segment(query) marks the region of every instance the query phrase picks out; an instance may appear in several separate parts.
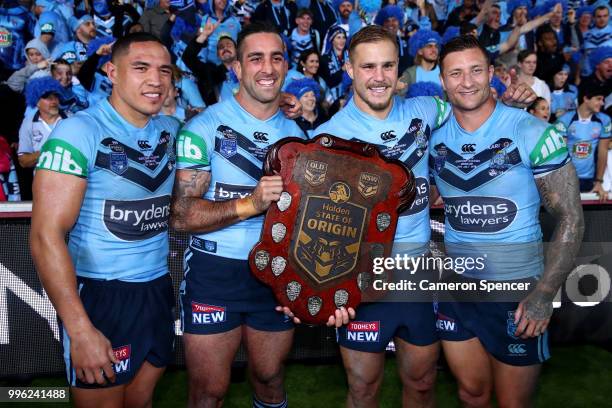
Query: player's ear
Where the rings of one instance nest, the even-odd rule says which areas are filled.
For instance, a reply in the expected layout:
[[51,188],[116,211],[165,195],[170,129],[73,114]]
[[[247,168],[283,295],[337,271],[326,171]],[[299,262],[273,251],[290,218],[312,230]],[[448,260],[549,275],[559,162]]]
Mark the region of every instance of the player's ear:
[[109,79],[114,86],[117,82],[117,75],[118,73],[117,66],[110,61],[106,63],[106,72]]
[[489,65],[488,69],[489,73],[489,82],[490,84],[494,75],[494,67],[493,65]]
[[232,67],[233,69],[235,74],[239,81],[243,80],[242,79],[241,63],[240,63],[239,59],[237,59],[232,63]]
[[345,63],[346,67],[346,71],[349,76],[352,79],[350,80],[354,80],[354,77],[353,66],[349,57]]

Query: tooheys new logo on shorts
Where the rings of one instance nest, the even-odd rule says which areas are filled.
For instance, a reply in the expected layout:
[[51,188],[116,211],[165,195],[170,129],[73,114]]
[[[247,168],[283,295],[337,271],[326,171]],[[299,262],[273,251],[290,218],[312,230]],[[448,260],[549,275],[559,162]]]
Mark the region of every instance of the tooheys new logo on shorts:
[[58,139],[50,139],[42,147],[37,166],[37,169],[43,169],[73,175],[80,177],[87,177],[88,173],[87,160],[83,154],[75,147],[65,141]]
[[170,206],[170,195],[161,196],[142,200],[123,201],[107,200],[104,203],[104,223],[107,229],[119,239],[130,241],[135,241],[150,238],[163,232],[167,232]]
[[457,231],[483,233],[491,233],[501,231],[510,225],[516,217],[517,207],[513,201],[499,197],[465,196],[467,197],[447,197],[444,204],[445,208],[445,215],[452,228]]
[[181,164],[196,165],[209,165],[209,159],[207,155],[207,149],[206,144],[203,139],[194,133],[183,129],[179,134],[177,144],[176,142],[177,150],[177,162]]

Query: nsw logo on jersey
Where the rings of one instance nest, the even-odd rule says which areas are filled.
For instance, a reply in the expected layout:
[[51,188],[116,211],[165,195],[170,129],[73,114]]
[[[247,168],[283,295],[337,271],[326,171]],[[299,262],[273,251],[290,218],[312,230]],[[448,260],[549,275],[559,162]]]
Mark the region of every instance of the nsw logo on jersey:
[[457,231],[480,233],[490,233],[502,231],[506,228],[514,221],[517,211],[517,206],[513,201],[500,197],[466,196],[464,197],[446,197],[444,204],[446,218],[452,228]]
[[192,324],[213,324],[218,323],[225,322],[227,318],[226,309],[225,307],[218,306],[200,303],[191,301],[192,311]]
[[124,346],[113,348],[113,352],[118,362],[113,365],[114,370],[116,374],[120,374],[125,373],[130,371],[131,346],[132,345],[124,345]]
[[114,236],[122,240],[130,241],[134,241],[146,239],[167,231],[170,207],[170,195],[165,195],[148,199],[124,201],[106,200],[104,203],[104,225]]
[[348,341],[365,342],[380,342],[380,321],[373,321],[369,322],[361,321],[355,321],[349,323],[347,327],[346,335]]
[[87,164],[87,160],[83,154],[76,148],[70,144],[60,139],[50,139],[42,147],[38,162],[37,168],[83,177],[87,177],[88,171]]

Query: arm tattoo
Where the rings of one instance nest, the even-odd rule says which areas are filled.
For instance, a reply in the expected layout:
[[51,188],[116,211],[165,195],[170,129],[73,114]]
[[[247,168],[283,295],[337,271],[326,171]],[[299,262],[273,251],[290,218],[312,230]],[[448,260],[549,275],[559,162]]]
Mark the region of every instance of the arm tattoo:
[[573,164],[569,163],[561,168],[536,180],[542,203],[548,212],[556,218],[557,225],[546,253],[546,263],[543,275],[536,288],[529,296],[525,305],[527,317],[540,320],[549,318],[552,313],[552,301],[558,290],[565,281],[573,267],[575,258],[580,248],[584,231],[584,222],[577,175]]
[[170,223],[173,228],[179,231],[197,233],[215,231],[240,220],[236,212],[234,200],[222,201],[212,201],[201,198],[208,189],[211,177],[210,172],[191,170],[177,170],[173,194]]

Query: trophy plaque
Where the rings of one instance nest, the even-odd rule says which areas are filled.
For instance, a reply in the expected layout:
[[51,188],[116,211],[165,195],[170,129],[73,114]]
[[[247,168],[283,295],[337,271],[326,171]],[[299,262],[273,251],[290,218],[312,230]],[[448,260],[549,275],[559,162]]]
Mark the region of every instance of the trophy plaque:
[[264,175],[281,175],[284,187],[279,201],[271,204],[266,214],[260,239],[249,254],[249,264],[253,274],[272,288],[280,305],[289,307],[302,322],[312,324],[324,324],[338,307],[356,308],[365,293],[375,296],[371,283],[375,277],[372,271],[373,258],[390,255],[399,214],[411,205],[416,194],[414,176],[401,161],[385,159],[374,145],[344,140],[324,133],[313,140],[286,138],[271,146],[264,162]]

